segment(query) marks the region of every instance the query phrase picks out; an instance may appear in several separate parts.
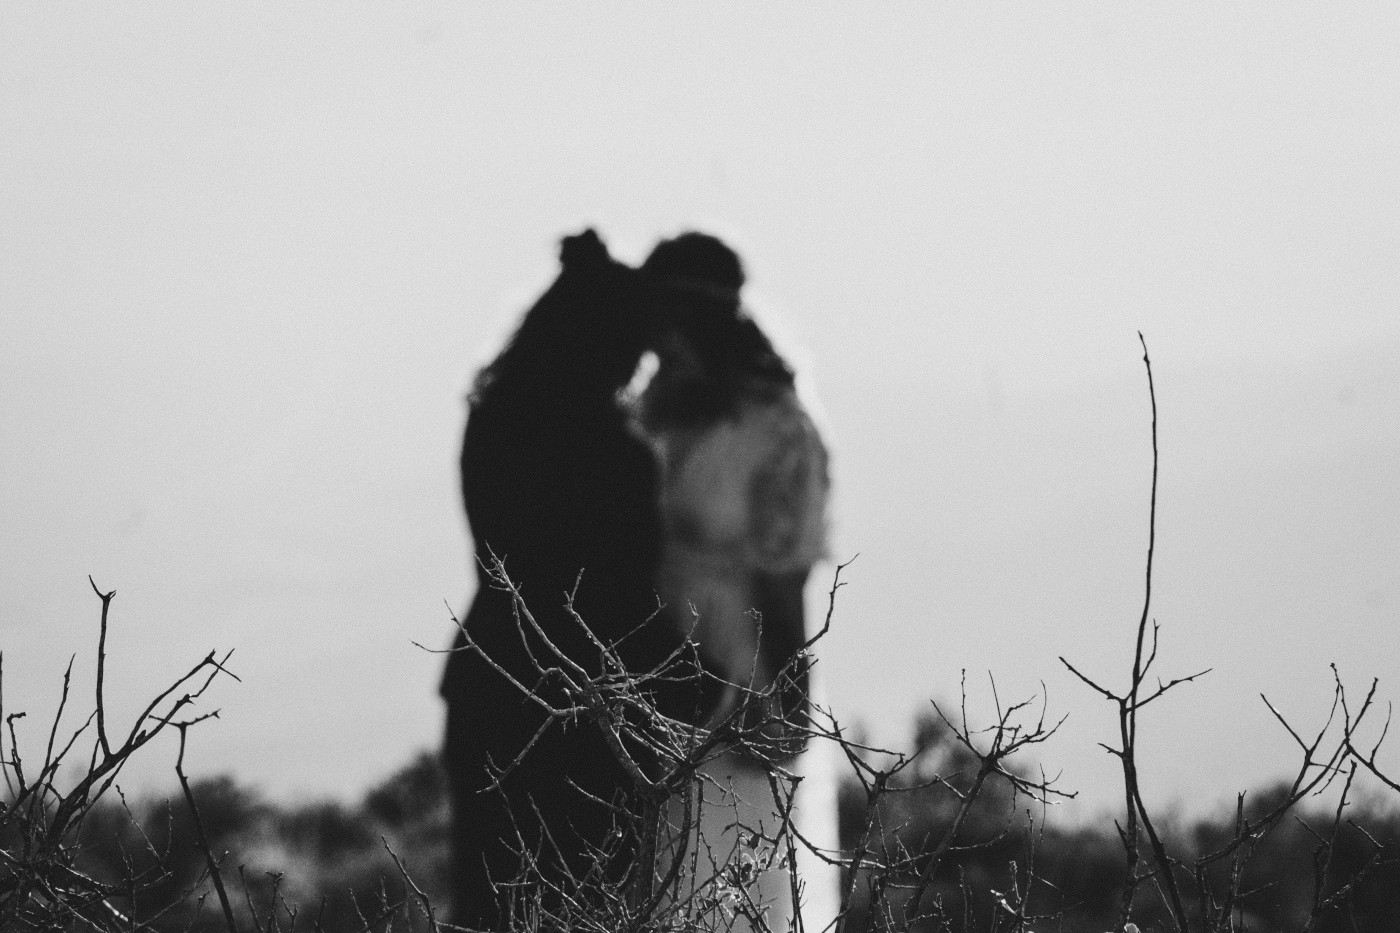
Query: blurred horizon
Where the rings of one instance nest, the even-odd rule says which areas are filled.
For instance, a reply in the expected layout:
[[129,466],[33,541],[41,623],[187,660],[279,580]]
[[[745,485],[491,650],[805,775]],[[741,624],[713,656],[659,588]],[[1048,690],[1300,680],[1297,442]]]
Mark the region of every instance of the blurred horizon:
[[[30,711],[15,727],[38,743],[74,652],[74,701],[90,697],[99,608],[85,577],[114,590],[107,691],[117,722],[212,649],[235,649],[232,681],[210,693],[222,716],[192,733],[187,765],[195,774],[231,773],[279,798],[354,798],[439,739],[438,656],[413,647],[445,648],[472,581],[456,468],[468,382],[555,273],[559,237],[594,225],[621,259],[638,262],[659,238],[694,227],[726,237],[748,264],[748,303],[801,368],[835,452],[834,562],[852,558],[819,667],[825,699],[878,743],[902,742],[929,698],[954,705],[966,669],[971,718],[990,722],[996,704],[1048,691],[1050,713],[1071,716],[1039,761],[1082,795],[1065,819],[1117,808],[1114,709],[1064,670],[1061,655],[1107,686],[1125,682],[1141,605],[1151,467],[1150,410],[1138,331],[1152,352],[1162,446],[1152,615],[1162,624],[1157,672],[1165,679],[1213,670],[1150,707],[1140,726],[1149,805],[1205,813],[1288,772],[1297,749],[1258,696],[1263,693],[1303,733],[1327,719],[1334,662],[1350,690],[1394,700],[1400,591],[1400,267],[1399,11],[1380,4],[1161,10],[1069,8],[813,10],[795,5],[555,9],[530,17],[429,3],[392,11],[314,3],[288,8],[13,6],[0,11],[0,361],[0,622],[5,708]],[[131,788],[169,786],[170,757],[130,775]],[[815,573],[808,599],[814,626],[824,614],[831,566]],[[1393,741],[1380,760],[1400,773]]]

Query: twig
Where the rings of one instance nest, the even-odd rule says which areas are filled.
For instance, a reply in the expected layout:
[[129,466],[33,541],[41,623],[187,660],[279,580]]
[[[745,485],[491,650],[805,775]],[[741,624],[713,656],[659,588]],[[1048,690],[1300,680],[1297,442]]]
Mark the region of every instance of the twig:
[[197,845],[204,854],[207,868],[218,895],[225,920],[228,933],[238,933],[238,927],[222,877],[218,862],[213,856],[212,849],[201,815],[188,780],[183,769],[183,761],[186,744],[187,723],[177,723],[176,727],[180,738],[179,751],[175,768],[183,793],[188,805],[197,833]]
[[103,699],[105,660],[105,646],[108,627],[108,615],[111,602],[116,594],[115,590],[105,593],[98,588],[90,575],[88,577],[90,585],[102,602],[96,681],[96,705],[98,713],[98,739],[105,755],[110,756],[111,752],[105,727],[105,705]]

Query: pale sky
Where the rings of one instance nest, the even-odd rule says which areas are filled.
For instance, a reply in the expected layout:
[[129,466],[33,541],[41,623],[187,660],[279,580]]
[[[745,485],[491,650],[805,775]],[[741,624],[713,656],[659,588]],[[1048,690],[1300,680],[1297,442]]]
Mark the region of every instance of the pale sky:
[[[286,6],[9,4],[0,9],[0,614],[5,710],[29,709],[21,736],[40,743],[70,653],[87,703],[99,613],[85,575],[116,591],[108,685],[118,719],[212,648],[233,649],[236,673],[208,698],[223,714],[193,734],[187,769],[207,776],[227,770],[273,797],[354,796],[439,740],[438,658],[410,644],[444,645],[472,580],[455,470],[468,381],[554,273],[558,237],[594,224],[622,259],[639,260],[659,237],[696,227],[725,236],[747,260],[754,311],[791,353],[822,406],[835,460],[834,558],[856,554],[819,667],[836,714],[891,742],[930,698],[955,702],[960,669],[968,670],[973,716],[991,717],[990,670],[1004,701],[1045,689],[1068,724],[1035,758],[1093,808],[1115,806],[1112,709],[1065,672],[1057,656],[1121,686],[1140,609],[1151,460],[1148,398],[1137,332],[1147,335],[1157,381],[1162,455],[1154,616],[1162,623],[1161,675],[1214,671],[1149,709],[1140,727],[1149,801],[1199,812],[1284,774],[1297,756],[1258,698],[1262,691],[1302,729],[1322,724],[1334,661],[1358,694],[1377,676],[1383,702],[1400,695],[1395,618],[1400,604],[1400,16],[1391,5],[1181,4],[1151,9],[1073,5],[835,7],[792,4],[674,6],[394,7],[323,3]],[[173,742],[127,776],[129,789],[172,785]]]

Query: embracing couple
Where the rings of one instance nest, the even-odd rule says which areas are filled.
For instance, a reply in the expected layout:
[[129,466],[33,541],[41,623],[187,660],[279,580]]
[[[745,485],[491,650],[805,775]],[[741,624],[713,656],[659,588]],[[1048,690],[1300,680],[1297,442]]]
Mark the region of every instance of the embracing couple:
[[[636,269],[614,260],[594,230],[563,240],[560,274],[474,383],[461,461],[463,492],[478,565],[478,588],[447,665],[441,689],[448,708],[444,760],[451,782],[454,922],[494,930],[533,910],[558,919],[600,891],[615,890],[665,865],[636,828],[638,780],[654,779],[670,763],[624,700],[638,694],[666,722],[697,735],[723,724],[747,740],[704,765],[705,792],[674,816],[700,832],[712,872],[722,873],[747,828],[749,849],[774,821],[766,771],[800,751],[808,706],[806,639],[802,592],[813,564],[824,556],[829,485],[826,450],[795,389],[793,372],[741,304],[744,270],[735,253],[714,237],[692,232],[664,241]],[[620,675],[624,667],[637,690],[617,692],[617,729],[582,714],[577,685]],[[764,891],[773,914],[791,914],[792,896]],[[706,837],[705,808],[718,812]]]

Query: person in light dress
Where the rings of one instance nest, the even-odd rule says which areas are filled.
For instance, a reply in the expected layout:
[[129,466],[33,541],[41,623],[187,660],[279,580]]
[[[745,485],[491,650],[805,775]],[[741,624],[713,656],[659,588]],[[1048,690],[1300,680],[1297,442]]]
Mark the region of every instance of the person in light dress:
[[[744,271],[737,255],[718,239],[697,232],[660,242],[639,270],[655,291],[664,325],[654,342],[655,368],[631,405],[638,431],[653,447],[657,461],[662,545],[656,586],[673,624],[691,635],[706,673],[702,722],[711,728],[736,715],[757,728],[756,750],[731,751],[706,765],[695,830],[687,846],[702,884],[710,874],[720,879],[714,888],[739,927],[758,914],[769,930],[788,930],[795,914],[794,879],[799,879],[803,927],[819,931],[836,915],[838,870],[798,844],[796,871],[791,871],[785,844],[773,845],[782,823],[769,775],[773,765],[802,777],[793,812],[801,835],[833,854],[836,847],[835,750],[829,743],[801,741],[810,711],[813,675],[807,657],[794,659],[808,641],[804,596],[813,567],[826,556],[830,480],[828,450],[798,394],[793,371],[741,304]],[[673,823],[683,820],[679,801],[673,807]]]

